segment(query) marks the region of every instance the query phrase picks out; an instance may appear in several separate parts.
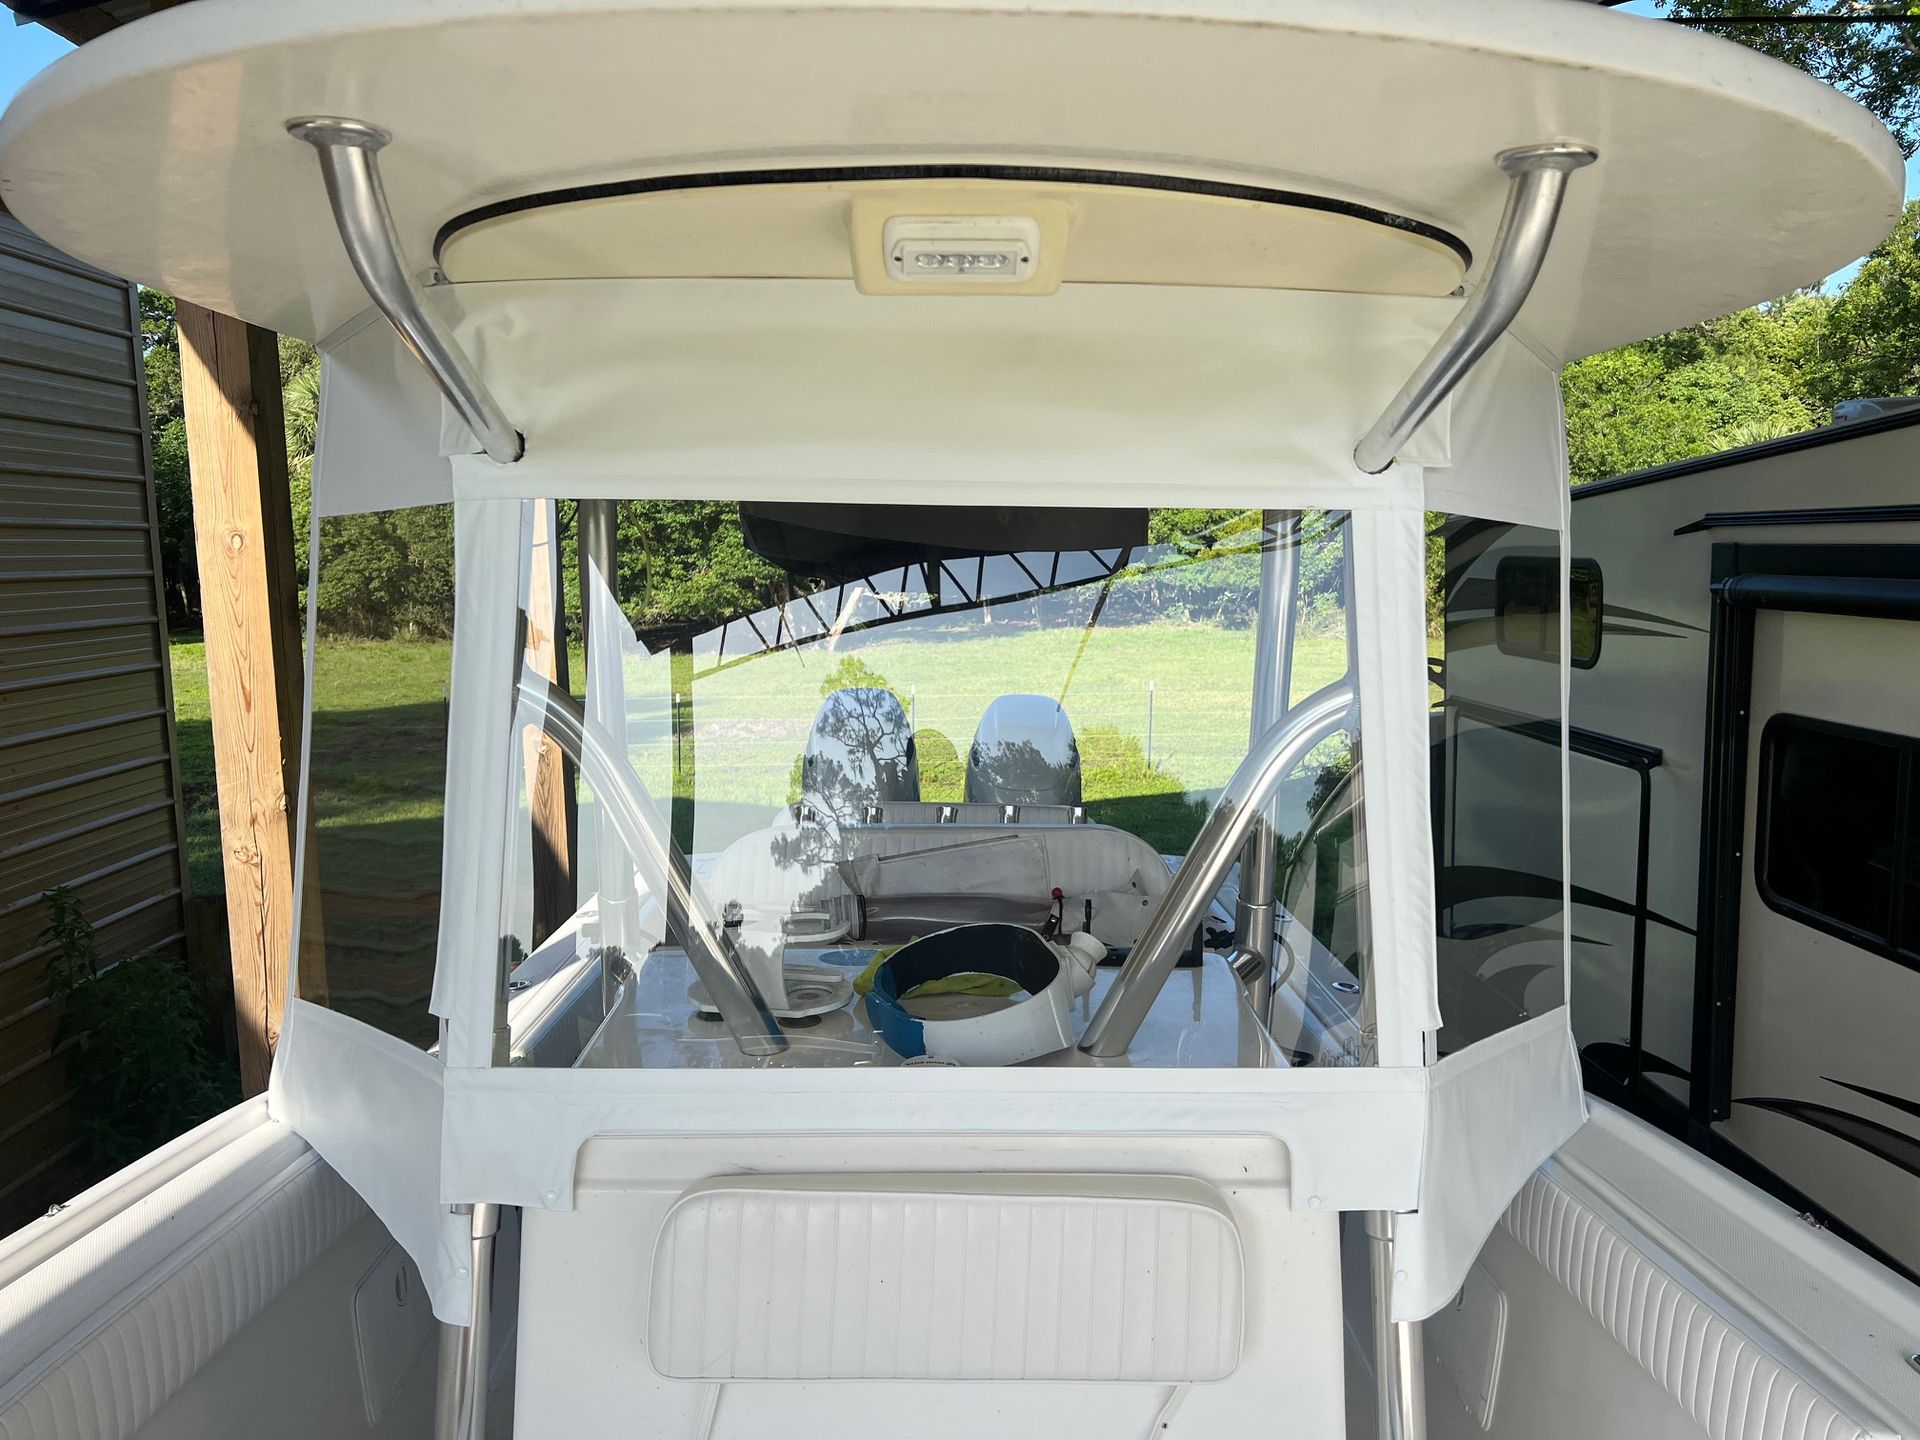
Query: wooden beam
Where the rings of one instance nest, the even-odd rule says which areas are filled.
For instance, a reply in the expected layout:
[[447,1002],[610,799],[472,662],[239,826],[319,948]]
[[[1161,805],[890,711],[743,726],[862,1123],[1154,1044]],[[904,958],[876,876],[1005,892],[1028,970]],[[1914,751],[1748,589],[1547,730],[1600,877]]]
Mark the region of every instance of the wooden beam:
[[[578,905],[574,866],[577,830],[577,805],[573,766],[543,729],[529,726],[523,734],[523,764],[532,830],[533,911],[528,949],[536,949],[571,917]],[[563,691],[568,688],[568,660],[564,599],[560,579],[560,544],[555,503],[549,500],[536,502],[523,664]]]
[[264,1091],[285,1000],[291,939],[295,806],[303,676],[293,538],[276,337],[242,322],[183,302],[177,306],[183,395],[200,578],[242,1084],[249,1096]]

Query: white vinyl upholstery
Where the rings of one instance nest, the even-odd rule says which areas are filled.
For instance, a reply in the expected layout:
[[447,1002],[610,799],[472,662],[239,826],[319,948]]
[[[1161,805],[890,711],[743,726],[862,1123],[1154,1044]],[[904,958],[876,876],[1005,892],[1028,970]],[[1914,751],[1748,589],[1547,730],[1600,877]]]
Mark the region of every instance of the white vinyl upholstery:
[[1877,1433],[1853,1419],[1649,1255],[1599,1211],[1554,1179],[1536,1172],[1505,1214],[1503,1226],[1691,1417],[1710,1440],[1867,1440]]
[[673,1379],[1213,1381],[1228,1377],[1239,1364],[1244,1314],[1244,1261],[1234,1222],[1203,1185],[1181,1180],[1077,1177],[968,1191],[964,1177],[945,1176],[923,1188],[898,1175],[865,1182],[842,1175],[830,1185],[810,1184],[804,1177],[712,1182],[685,1195],[668,1214],[654,1255],[648,1350],[658,1373]]
[[266,1123],[129,1207],[0,1292],[0,1440],[129,1440],[213,1357],[366,1212],[360,1198],[287,1127]]

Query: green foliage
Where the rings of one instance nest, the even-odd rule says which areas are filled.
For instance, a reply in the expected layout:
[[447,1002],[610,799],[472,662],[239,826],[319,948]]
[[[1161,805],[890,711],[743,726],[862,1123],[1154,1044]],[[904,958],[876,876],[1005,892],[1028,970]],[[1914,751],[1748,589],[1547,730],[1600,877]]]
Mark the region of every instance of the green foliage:
[[451,507],[442,505],[368,514],[326,517],[322,520],[317,621],[323,632],[364,638],[445,637],[452,633],[454,594],[454,540]]
[[1571,479],[1577,484],[1809,429],[1822,422],[1832,407],[1816,393],[1809,377],[1836,302],[1826,295],[1802,292],[1762,306],[1576,361],[1562,374]]
[[166,294],[142,287],[139,291],[140,320],[150,433],[156,433],[182,414],[181,376],[174,300]]
[[910,697],[891,685],[886,678],[857,655],[842,656],[820,683],[819,693],[822,700],[840,690],[855,688],[870,688],[886,690],[893,694],[904,710],[910,707]]
[[1108,725],[1092,725],[1078,735],[1083,775],[1083,796],[1089,817],[1096,823],[1111,825],[1141,837],[1161,853],[1184,854],[1190,847],[1209,808],[1205,800],[1190,798],[1180,776],[1148,761],[1141,739]]
[[1824,410],[1841,400],[1876,395],[1904,395],[1920,391],[1920,200],[1908,203],[1894,232],[1864,262],[1861,269],[1825,312],[1816,345],[1807,347],[1807,389]]
[[[1817,25],[1776,23],[1703,27],[1785,61],[1852,96],[1886,124],[1909,157],[1920,140],[1920,52],[1915,51],[1907,26],[1872,24]],[[1920,6],[1909,0],[1881,0],[1863,5],[1859,0],[1655,0],[1659,7],[1675,18],[1692,19],[1864,13],[1895,15],[1920,15]]]
[[194,622],[201,608],[186,431],[183,419],[176,415],[157,431],[151,445],[163,580],[169,624],[177,626]]
[[104,1173],[119,1168],[238,1100],[237,1079],[209,1056],[201,1042],[201,1011],[191,981],[177,959],[158,953],[129,957],[109,966],[102,962],[93,929],[76,897],[64,887],[45,892],[50,920],[40,939],[51,950],[46,973],[47,993],[59,1016],[55,1045],[67,1046],[67,1079],[93,1167]]

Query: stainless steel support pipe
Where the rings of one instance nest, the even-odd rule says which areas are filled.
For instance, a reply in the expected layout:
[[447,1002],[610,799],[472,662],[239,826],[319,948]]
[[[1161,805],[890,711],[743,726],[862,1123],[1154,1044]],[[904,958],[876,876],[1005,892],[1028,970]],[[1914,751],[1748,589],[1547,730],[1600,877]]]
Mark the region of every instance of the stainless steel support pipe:
[[788,1041],[720,921],[694,880],[690,863],[641,798],[630,771],[571,695],[556,690],[540,678],[523,675],[518,687],[518,701],[576,763],[611,820],[622,844],[633,855],[653,854],[664,862],[668,914],[704,987],[744,1054],[768,1057],[786,1050]]
[[1350,682],[1340,682],[1317,693],[1259,739],[1231,777],[1138,939],[1080,1041],[1080,1050],[1100,1058],[1124,1055],[1237,856],[1264,805],[1306,754],[1345,724],[1355,696]]
[[484,384],[474,366],[427,307],[406,263],[384,190],[376,157],[392,137],[377,127],[349,118],[314,116],[287,121],[288,134],[315,147],[334,218],[351,263],[368,294],[419,362],[426,368],[489,457],[502,464],[512,464],[522,456],[525,443]]
[[1395,1215],[1388,1211],[1365,1212],[1364,1223],[1368,1239],[1373,1317],[1374,1370],[1379,1440],[1426,1440],[1426,1412],[1424,1386],[1424,1339],[1422,1322],[1395,1322],[1391,1320],[1391,1289],[1394,1270]]
[[471,1323],[466,1327],[442,1325],[435,1422],[435,1440],[485,1440],[492,1331],[491,1304],[495,1246],[502,1207],[484,1203],[468,1207],[470,1220],[469,1282],[471,1289]]
[[[1289,700],[1294,580],[1298,553],[1298,512],[1267,511],[1262,515],[1266,542],[1262,555],[1252,694],[1251,743],[1286,715]],[[1240,860],[1240,879],[1235,911],[1235,945],[1229,961],[1247,989],[1249,1002],[1263,1024],[1270,1027],[1273,990],[1278,841],[1277,796],[1267,802],[1252,827]]]
[[[617,650],[606,667],[595,648],[608,643],[626,626],[625,618],[601,614],[602,605],[612,608],[617,585],[617,500],[578,500],[576,510],[582,632],[586,656],[586,687],[594,724],[609,737],[626,733],[624,695],[617,680],[611,684],[594,684],[594,670],[617,677],[622,669]],[[600,865],[598,931],[600,942],[602,1014],[610,1012],[615,1002],[636,906],[631,873],[625,866]],[[621,840],[604,807],[596,805],[597,855],[617,855]]]
[[1476,289],[1353,452],[1355,464],[1363,473],[1379,473],[1389,466],[1414,433],[1514,319],[1531,290],[1549,248],[1570,173],[1595,161],[1598,153],[1583,145],[1553,143],[1507,150],[1495,160],[1511,181],[1507,201],[1493,244],[1492,258]]

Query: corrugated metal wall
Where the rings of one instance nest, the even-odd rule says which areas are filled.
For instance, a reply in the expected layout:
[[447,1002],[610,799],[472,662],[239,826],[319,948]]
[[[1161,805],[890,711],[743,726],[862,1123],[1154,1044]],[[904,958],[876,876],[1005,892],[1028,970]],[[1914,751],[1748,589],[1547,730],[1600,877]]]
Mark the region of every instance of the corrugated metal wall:
[[44,891],[65,884],[80,897],[107,959],[184,944],[184,850],[151,468],[144,428],[145,397],[136,294],[129,285],[53,251],[0,210],[0,1235],[72,1192],[81,1176],[64,1084],[64,1056],[53,1052],[54,1021],[45,998]]

